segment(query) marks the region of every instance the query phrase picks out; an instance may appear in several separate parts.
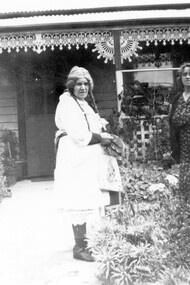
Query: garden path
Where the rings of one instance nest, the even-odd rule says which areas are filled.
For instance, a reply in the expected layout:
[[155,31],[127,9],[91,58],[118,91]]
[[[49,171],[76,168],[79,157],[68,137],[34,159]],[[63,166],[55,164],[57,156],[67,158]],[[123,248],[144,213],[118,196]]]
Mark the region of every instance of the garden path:
[[59,214],[53,209],[52,204],[53,181],[45,181],[31,182],[30,180],[18,181],[11,189],[12,193],[12,198],[5,198],[0,204],[0,284],[3,285],[92,285],[98,285],[99,283],[96,278],[97,267],[95,263],[91,263],[75,260],[72,257],[73,238],[70,225],[64,216]]

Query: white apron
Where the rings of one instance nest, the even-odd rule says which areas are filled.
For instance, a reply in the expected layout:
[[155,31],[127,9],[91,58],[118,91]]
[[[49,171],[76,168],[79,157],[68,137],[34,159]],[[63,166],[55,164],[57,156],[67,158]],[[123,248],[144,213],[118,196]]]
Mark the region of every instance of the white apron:
[[103,196],[102,192],[99,187],[99,183],[98,172],[100,155],[104,152],[100,144],[88,145],[92,135],[91,132],[100,133],[102,125],[100,120],[89,105],[84,101],[82,102],[78,101],[87,116],[88,124],[87,123],[83,112],[80,108],[75,100],[68,93],[64,93],[61,97],[56,111],[55,120],[56,124],[60,131],[65,131],[68,135],[61,137],[57,153],[56,166],[54,173],[54,199],[56,208],[67,210],[88,210],[97,209],[102,206],[109,203]]

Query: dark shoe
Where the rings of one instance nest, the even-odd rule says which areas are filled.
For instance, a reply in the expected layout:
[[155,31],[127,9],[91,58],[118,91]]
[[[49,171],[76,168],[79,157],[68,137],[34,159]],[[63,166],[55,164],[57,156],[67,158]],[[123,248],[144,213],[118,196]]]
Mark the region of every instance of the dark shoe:
[[77,226],[72,225],[74,234],[75,244],[74,248],[73,249],[73,258],[76,259],[85,261],[89,262],[93,262],[94,260],[90,251],[87,247],[86,234],[86,223],[82,224],[84,225],[75,225]]
[[81,260],[89,262],[93,262],[95,261],[93,257],[92,256],[92,255],[88,249],[84,248],[77,248],[76,245],[73,249],[73,258],[79,260]]

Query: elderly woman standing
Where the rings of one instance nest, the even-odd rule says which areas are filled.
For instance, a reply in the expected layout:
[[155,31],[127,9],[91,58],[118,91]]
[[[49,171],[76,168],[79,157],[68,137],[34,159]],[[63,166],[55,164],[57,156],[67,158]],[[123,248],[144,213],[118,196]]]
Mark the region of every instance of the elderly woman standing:
[[179,82],[182,86],[183,90],[174,96],[170,117],[170,134],[172,155],[176,162],[180,164],[180,168],[179,187],[180,192],[186,201],[190,198],[190,63],[184,63],[179,69],[178,73],[179,77]]
[[58,146],[57,150],[56,165],[54,176],[55,194],[56,192],[57,208],[67,210],[72,218],[72,225],[75,241],[75,245],[73,249],[73,258],[88,261],[94,261],[87,247],[86,236],[86,222],[89,215],[104,205],[102,194],[99,188],[98,171],[99,159],[103,151],[102,145],[109,144],[113,137],[106,132],[102,132],[102,124],[105,120],[100,118],[85,100],[87,96],[90,96],[93,102],[93,81],[88,71],[84,68],[75,66],[71,70],[68,76],[67,83],[67,89],[60,97],[55,116],[55,122],[58,129],[55,140]]

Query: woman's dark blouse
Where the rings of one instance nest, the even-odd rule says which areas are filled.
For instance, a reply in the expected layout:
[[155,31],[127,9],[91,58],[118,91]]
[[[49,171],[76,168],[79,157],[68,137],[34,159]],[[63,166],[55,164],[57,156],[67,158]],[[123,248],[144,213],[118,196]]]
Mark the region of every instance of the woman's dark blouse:
[[180,96],[179,100],[178,98],[177,106],[174,112],[172,119],[173,124],[175,128],[179,130],[180,150],[180,162],[185,162],[190,163],[190,97],[185,103],[183,96]]
[[180,163],[180,179],[179,183],[180,191],[184,193],[184,194],[188,196],[190,191],[189,192],[188,187],[190,190],[190,98],[186,101],[184,100],[183,95],[181,95],[178,100],[176,106],[176,107],[171,118],[173,126],[176,130],[178,130],[179,141]]

